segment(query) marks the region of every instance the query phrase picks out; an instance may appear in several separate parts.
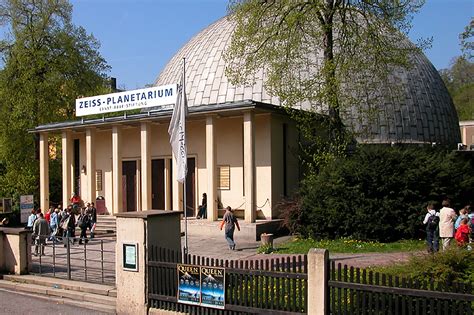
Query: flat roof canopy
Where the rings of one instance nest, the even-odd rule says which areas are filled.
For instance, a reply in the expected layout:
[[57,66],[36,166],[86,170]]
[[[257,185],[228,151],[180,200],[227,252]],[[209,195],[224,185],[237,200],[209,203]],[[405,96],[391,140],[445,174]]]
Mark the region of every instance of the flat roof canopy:
[[[127,112],[119,116],[96,118],[89,119],[83,118],[81,120],[60,122],[40,125],[29,132],[35,133],[73,129],[88,127],[97,127],[120,123],[138,123],[144,121],[155,121],[159,120],[168,121],[172,114],[172,109],[157,109],[151,108],[146,111],[135,114],[127,114]],[[246,110],[253,110],[260,113],[269,112],[273,112],[286,115],[285,109],[279,106],[247,100],[240,102],[233,102],[218,104],[194,106],[188,107],[188,116],[191,121],[194,118],[201,118],[206,114],[216,114],[220,116],[232,116],[239,115]]]

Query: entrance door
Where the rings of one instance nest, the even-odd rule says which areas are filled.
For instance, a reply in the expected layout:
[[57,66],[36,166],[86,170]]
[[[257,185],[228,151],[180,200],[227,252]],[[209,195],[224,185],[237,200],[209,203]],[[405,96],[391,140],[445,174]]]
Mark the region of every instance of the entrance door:
[[122,179],[123,191],[122,189],[123,202],[122,206],[124,211],[137,211],[137,183],[136,179],[137,169],[137,161],[122,161]]
[[152,162],[152,209],[157,210],[165,210],[165,183],[164,176],[165,166],[164,159],[153,159]]
[[196,216],[195,209],[195,158],[188,158],[187,161],[187,166],[186,189],[186,214],[188,217],[191,216]]

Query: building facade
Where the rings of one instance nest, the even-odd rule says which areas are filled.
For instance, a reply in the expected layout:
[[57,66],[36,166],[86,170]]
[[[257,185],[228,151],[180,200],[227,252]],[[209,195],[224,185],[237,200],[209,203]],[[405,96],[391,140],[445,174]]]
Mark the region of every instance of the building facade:
[[[186,66],[186,92],[189,108],[187,124],[188,175],[186,185],[186,208],[190,217],[195,215],[203,193],[207,193],[209,221],[218,219],[218,208],[232,206],[248,222],[254,222],[258,219],[272,220],[278,217],[277,203],[297,189],[299,178],[298,147],[299,137],[295,123],[282,108],[280,100],[265,91],[265,69],[259,69],[252,85],[234,87],[225,76],[226,65],[223,56],[235,26],[230,18],[224,17],[211,25],[195,36],[172,58],[155,81],[155,87],[179,83],[182,72],[184,58]],[[40,136],[40,189],[41,207],[46,208],[49,203],[48,137],[54,134],[62,137],[63,204],[67,204],[72,193],[76,192],[86,201],[93,201],[99,196],[104,198],[107,211],[113,214],[122,212],[154,209],[183,210],[183,186],[175,180],[175,161],[172,156],[168,133],[171,111],[169,107],[144,108],[141,113],[98,119],[87,119],[38,126],[34,132]],[[437,71],[424,55],[413,58],[414,66],[407,70],[397,70],[395,77],[402,81],[403,91],[390,99],[389,103],[380,104],[378,114],[369,126],[357,126],[357,110],[353,109],[354,117],[345,118],[345,124],[356,129],[372,130],[369,138],[356,140],[365,143],[435,143],[455,146],[461,140],[457,116],[451,99]],[[300,104],[303,109],[312,104]]]

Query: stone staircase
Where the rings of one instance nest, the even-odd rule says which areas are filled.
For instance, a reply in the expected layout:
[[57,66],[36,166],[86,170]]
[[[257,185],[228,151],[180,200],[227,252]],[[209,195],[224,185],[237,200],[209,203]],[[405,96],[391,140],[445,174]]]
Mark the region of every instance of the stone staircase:
[[95,235],[99,237],[103,235],[114,236],[116,235],[116,217],[112,215],[97,215],[97,222],[96,226]]
[[79,307],[98,311],[110,314],[116,314],[116,297],[117,293],[115,287],[106,285],[60,279],[56,278],[43,277],[32,275],[4,275],[0,282],[0,290],[41,298],[59,304],[65,304]]

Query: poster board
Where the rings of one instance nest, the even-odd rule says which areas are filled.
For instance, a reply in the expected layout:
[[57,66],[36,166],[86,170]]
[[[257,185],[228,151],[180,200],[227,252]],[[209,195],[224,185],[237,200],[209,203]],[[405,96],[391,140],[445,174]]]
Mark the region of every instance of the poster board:
[[224,268],[208,267],[201,267],[201,305],[204,306],[213,308],[224,309],[225,305],[225,272]]
[[182,264],[177,264],[178,282],[178,294],[177,298],[179,303],[198,305],[206,307],[221,309],[225,309],[225,269],[218,267],[212,267],[198,266]]
[[20,196],[20,217],[21,223],[27,223],[28,219],[28,217],[31,213],[31,212],[34,208],[34,196],[32,195],[24,195]]
[[179,264],[177,265],[178,281],[178,302],[181,303],[195,305],[200,305],[201,294],[200,279],[200,267],[191,265]]

